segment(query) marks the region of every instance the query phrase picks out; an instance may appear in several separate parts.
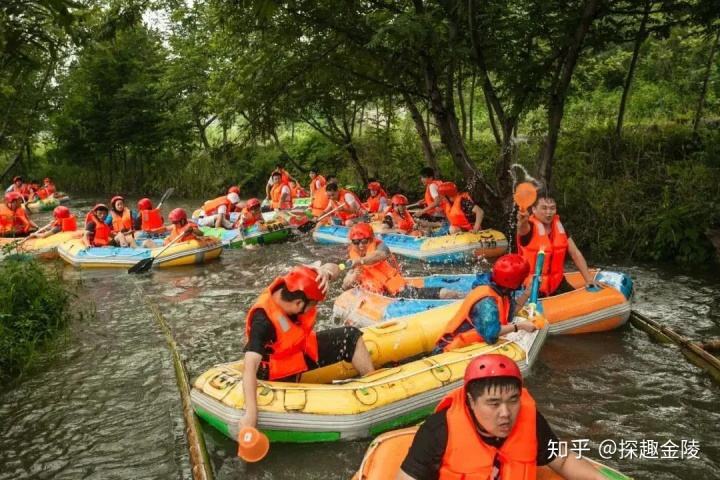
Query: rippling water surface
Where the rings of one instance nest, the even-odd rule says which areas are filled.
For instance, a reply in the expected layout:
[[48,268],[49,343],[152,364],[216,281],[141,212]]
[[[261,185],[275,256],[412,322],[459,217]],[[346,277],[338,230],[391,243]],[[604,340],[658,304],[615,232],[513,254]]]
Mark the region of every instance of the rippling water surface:
[[[96,317],[74,325],[57,351],[42,361],[39,369],[11,389],[0,393],[0,479],[156,478],[161,479],[191,478],[182,419],[169,352],[145,302],[156,303],[172,328],[192,378],[215,364],[239,358],[244,342],[244,314],[261,289],[291,264],[316,260],[337,261],[343,257],[343,247],[320,247],[307,238],[257,249],[225,251],[220,261],[204,266],[156,271],[149,275],[131,277],[120,271],[76,271],[58,264],[67,282],[80,280],[79,300],[96,305]],[[654,343],[646,334],[629,326],[613,332],[575,337],[550,337],[527,383],[540,408],[563,440],[589,440],[590,454],[598,459],[598,446],[604,441],[638,441],[697,440],[700,447],[699,460],[623,458],[617,452],[607,463],[637,478],[672,479],[720,479],[720,388],[705,373],[685,361],[675,348]],[[651,266],[601,265],[631,274],[637,286],[634,308],[692,338],[720,337],[720,277]],[[347,479],[357,467],[369,441],[314,445],[274,445],[264,462],[246,467],[234,459],[235,444],[205,425],[206,440],[218,479]],[[448,271],[407,262],[406,271],[415,274]],[[328,302],[321,310],[320,328],[333,326]],[[480,266],[465,266],[454,271],[478,270]],[[337,284],[331,297],[339,293]]]

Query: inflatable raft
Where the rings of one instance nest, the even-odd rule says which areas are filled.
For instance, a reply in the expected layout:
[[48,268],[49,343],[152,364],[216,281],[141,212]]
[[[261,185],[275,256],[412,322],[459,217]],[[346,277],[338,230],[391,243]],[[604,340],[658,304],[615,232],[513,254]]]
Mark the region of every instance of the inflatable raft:
[[27,203],[26,207],[30,212],[35,213],[53,210],[56,206],[60,205],[60,201],[53,196],[50,196],[45,199],[42,199]]
[[[430,263],[459,263],[479,257],[493,258],[501,255],[507,251],[507,240],[503,233],[496,230],[488,229],[477,233],[466,232],[435,237],[418,237],[394,233],[376,233],[376,237],[382,240],[392,252],[398,255]],[[318,226],[313,233],[314,240],[323,244],[348,244],[348,227],[340,226]]]
[[21,246],[18,239],[8,239],[4,238],[0,239],[0,247],[14,242],[18,244],[17,249],[19,253],[26,253],[34,255],[40,258],[49,260],[57,257],[57,247],[63,243],[75,239],[79,239],[83,233],[82,231],[76,231],[72,232],[62,232],[43,238],[35,238],[25,241]]
[[[418,428],[416,426],[384,433],[372,441],[362,461],[358,472],[353,476],[353,480],[394,480],[408,452]],[[589,462],[593,465],[603,478],[610,480],[632,480],[614,469],[588,459]],[[536,480],[563,480],[564,478],[556,473],[548,466],[538,467]]]
[[[595,279],[603,288],[589,290],[584,287],[584,281],[579,272],[565,273],[565,279],[575,287],[574,291],[540,299],[543,314],[550,324],[549,334],[575,334],[605,331],[616,328],[626,323],[630,315],[633,290],[633,282],[626,274],[608,271],[593,271]],[[451,303],[460,303],[455,300],[397,299],[355,288],[344,292],[334,301],[334,314],[357,326],[363,326],[431,309]],[[445,288],[465,293],[469,292],[475,284],[488,284],[488,275],[436,275],[424,277],[411,277],[407,279],[409,284],[418,287],[428,287]]]
[[[496,344],[477,343],[460,349],[435,355],[430,354],[444,327],[444,319],[450,319],[461,304],[451,304],[437,309],[365,328],[363,338],[378,371],[356,379],[357,373],[349,363],[341,362],[304,373],[298,383],[258,381],[258,428],[265,432],[272,442],[323,442],[349,440],[374,436],[381,432],[417,422],[431,413],[438,401],[451,390],[461,385],[466,364],[479,355],[493,352],[505,355],[517,362],[524,375],[529,374],[547,334],[547,325],[532,333],[521,331],[500,338]],[[244,415],[243,374],[243,361],[214,366],[195,380],[191,394],[194,409],[199,416],[231,439],[237,439],[239,421]]]
[[144,248],[98,247],[86,248],[81,239],[73,240],[64,243],[58,246],[58,254],[65,261],[76,268],[129,268],[141,260],[155,256],[154,267],[162,268],[205,263],[218,257],[222,252],[222,244],[217,239],[207,238],[201,238],[196,240],[174,244],[158,256],[162,248],[162,241],[158,241],[158,247],[152,249]]
[[244,230],[242,236],[239,230],[229,230],[221,228],[207,227],[200,227],[200,230],[207,236],[219,239],[224,247],[229,248],[240,248],[246,245],[252,245],[257,244],[262,245],[267,244],[278,243],[287,240],[290,234],[291,226],[279,221],[277,222],[269,222],[265,224],[266,229],[262,230],[256,225]]

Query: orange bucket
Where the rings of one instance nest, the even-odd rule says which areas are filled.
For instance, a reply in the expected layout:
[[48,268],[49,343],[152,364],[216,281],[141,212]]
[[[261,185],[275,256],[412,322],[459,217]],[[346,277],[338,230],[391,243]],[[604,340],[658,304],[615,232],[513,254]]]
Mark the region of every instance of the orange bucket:
[[515,202],[522,211],[526,211],[528,208],[534,204],[537,198],[537,191],[535,187],[532,183],[528,182],[524,182],[517,185],[513,197]]
[[257,462],[263,459],[269,450],[269,440],[267,436],[253,427],[243,427],[238,434],[238,456],[243,460],[247,462]]

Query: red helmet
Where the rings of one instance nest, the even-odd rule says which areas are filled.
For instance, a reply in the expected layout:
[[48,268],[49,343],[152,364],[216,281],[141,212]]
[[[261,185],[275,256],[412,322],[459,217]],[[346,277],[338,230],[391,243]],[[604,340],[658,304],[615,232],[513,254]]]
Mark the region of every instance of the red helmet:
[[319,302],[325,300],[325,295],[318,285],[316,278],[318,274],[316,271],[306,266],[296,266],[292,270],[282,278],[286,287],[291,292],[302,291],[309,300]]
[[21,176],[14,176],[12,182],[13,183],[18,182],[16,181],[21,181],[22,183],[23,179]]
[[452,182],[442,182],[438,187],[438,194],[445,196],[455,196],[458,192],[456,184]]
[[53,211],[54,218],[59,220],[68,218],[72,215],[70,211],[67,207],[63,206],[57,206]]
[[246,203],[246,208],[251,209],[260,208],[261,204],[260,200],[256,198],[250,198]]
[[368,189],[373,190],[379,190],[382,188],[380,183],[376,181],[375,181],[368,183]]
[[492,281],[499,286],[515,290],[521,286],[530,272],[530,267],[525,258],[517,254],[506,254],[498,259],[493,266],[491,277]]
[[110,203],[111,207],[113,208],[115,207],[115,203],[120,200],[124,202],[124,197],[119,195],[115,195],[117,196],[112,197]]
[[351,241],[354,240],[367,239],[372,238],[374,234],[371,226],[367,223],[357,223],[350,228],[349,232],[348,237]]
[[137,204],[138,210],[149,210],[153,209],[151,200],[148,198],[143,198],[139,200]]
[[94,212],[101,209],[107,211],[109,211],[108,207],[104,204],[99,203],[101,204],[96,204],[92,209],[91,211]]
[[233,193],[240,195],[240,188],[237,186],[236,185],[229,187],[229,188],[227,192],[228,194]]
[[4,198],[4,199],[6,203],[10,203],[14,201],[23,201],[23,197],[20,193],[12,191],[14,192],[9,192],[5,193]]
[[471,381],[486,378],[503,377],[508,377],[517,378],[522,384],[522,375],[515,361],[505,355],[497,354],[485,354],[477,357],[470,362],[465,370],[464,379],[465,386]]
[[169,214],[168,218],[172,223],[176,223],[185,220],[187,220],[187,215],[184,209],[180,208],[177,208],[172,210]]
[[401,194],[396,194],[392,197],[391,202],[394,205],[408,205],[408,201],[407,197]]

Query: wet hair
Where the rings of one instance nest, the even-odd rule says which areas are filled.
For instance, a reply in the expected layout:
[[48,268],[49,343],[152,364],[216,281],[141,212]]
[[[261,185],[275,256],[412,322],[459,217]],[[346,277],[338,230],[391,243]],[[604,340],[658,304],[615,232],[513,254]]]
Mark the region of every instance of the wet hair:
[[336,183],[331,183],[326,185],[326,191],[331,191],[336,192],[338,191],[338,187]]
[[434,170],[430,167],[423,167],[420,171],[420,176],[426,178],[435,178],[435,174]]
[[287,287],[283,284],[280,288],[280,295],[282,300],[287,302],[291,302],[299,299],[303,301],[304,303],[308,304],[308,298],[302,290],[295,291],[291,291],[287,289]]
[[536,201],[533,205],[533,207],[537,206],[540,200],[543,200],[557,204],[556,200],[553,195],[549,193],[546,189],[540,189],[537,193]]
[[515,390],[520,392],[521,388],[521,382],[517,378],[505,376],[503,377],[494,377],[478,379],[470,381],[466,386],[466,390],[474,402],[475,401],[484,394],[492,390],[498,389],[503,392],[510,390]]
[[276,177],[274,176],[282,177],[282,173],[281,172],[276,170],[272,172],[271,177]]

